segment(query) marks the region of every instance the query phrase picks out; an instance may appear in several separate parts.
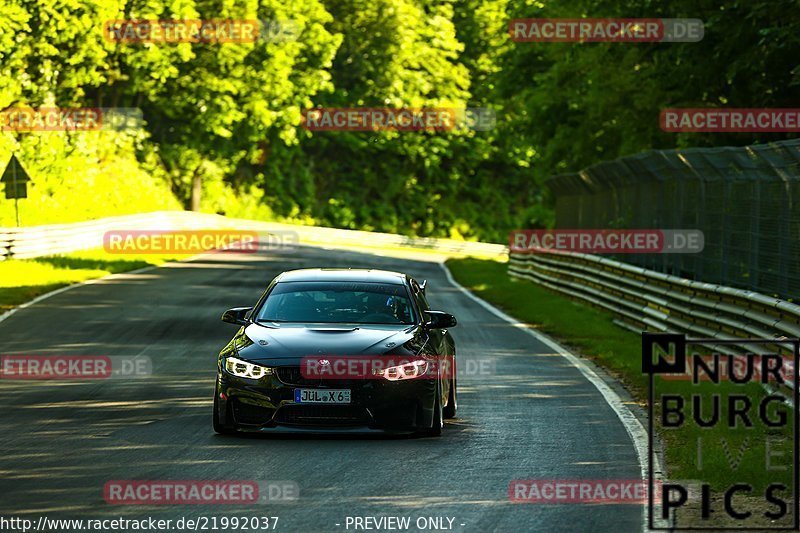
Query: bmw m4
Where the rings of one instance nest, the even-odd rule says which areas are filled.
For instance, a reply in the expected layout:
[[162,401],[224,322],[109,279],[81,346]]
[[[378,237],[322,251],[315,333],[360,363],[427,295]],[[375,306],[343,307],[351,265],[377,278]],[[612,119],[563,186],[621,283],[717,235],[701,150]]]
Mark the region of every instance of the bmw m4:
[[221,319],[241,327],[219,354],[213,413],[213,428],[217,433],[256,432],[379,432],[441,435],[444,419],[456,417],[457,399],[455,343],[448,329],[457,325],[454,315],[430,309],[425,294],[426,282],[419,283],[405,274],[380,270],[323,268],[287,271],[273,279],[255,306],[229,309]]

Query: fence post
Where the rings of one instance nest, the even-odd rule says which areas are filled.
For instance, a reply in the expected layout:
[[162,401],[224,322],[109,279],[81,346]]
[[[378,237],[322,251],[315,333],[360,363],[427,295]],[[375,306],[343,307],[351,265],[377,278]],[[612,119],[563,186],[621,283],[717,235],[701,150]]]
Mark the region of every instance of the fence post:
[[6,259],[10,259],[12,258],[14,242],[14,237],[15,233],[12,232],[12,233],[7,234],[9,235],[8,242],[6,246],[7,251],[6,255]]

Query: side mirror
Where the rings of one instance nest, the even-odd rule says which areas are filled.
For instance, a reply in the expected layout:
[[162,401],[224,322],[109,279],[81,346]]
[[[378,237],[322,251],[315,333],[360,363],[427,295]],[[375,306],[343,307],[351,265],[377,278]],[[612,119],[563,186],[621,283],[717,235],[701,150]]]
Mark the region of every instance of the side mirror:
[[252,309],[251,307],[236,307],[228,310],[224,312],[221,318],[222,321],[225,322],[238,325],[245,325],[248,323],[245,317]]
[[424,314],[426,318],[425,327],[432,329],[444,329],[454,327],[457,325],[457,320],[453,315],[440,311],[425,311]]

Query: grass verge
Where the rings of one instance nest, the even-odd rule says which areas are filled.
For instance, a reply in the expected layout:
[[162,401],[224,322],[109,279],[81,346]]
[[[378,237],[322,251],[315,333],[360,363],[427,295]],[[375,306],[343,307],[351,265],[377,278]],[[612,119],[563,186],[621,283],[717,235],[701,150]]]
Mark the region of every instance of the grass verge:
[[[757,384],[742,386],[729,383],[692,385],[690,381],[662,380],[656,383],[657,392],[680,396],[687,403],[683,413],[688,418],[698,414],[708,421],[714,412],[713,397],[718,396],[718,415],[724,422],[730,413],[728,403],[732,397],[745,396],[753,403],[748,412],[752,428],[741,424],[733,430],[722,424],[700,429],[693,423],[674,428],[662,426],[660,409],[656,413],[657,429],[664,442],[669,478],[675,480],[692,480],[710,484],[713,490],[725,490],[738,480],[745,480],[753,486],[753,496],[759,497],[769,483],[780,482],[791,488],[792,423],[780,428],[770,427],[759,414],[759,407],[768,394]],[[641,336],[614,324],[614,317],[610,313],[584,305],[530,282],[511,278],[507,272],[507,263],[476,259],[450,259],[446,264],[458,282],[483,299],[604,367],[624,384],[639,403],[646,406],[647,380],[641,369]],[[768,418],[774,422],[782,409],[791,417],[792,411],[773,402],[765,408]],[[700,396],[702,402],[697,414],[691,409],[693,394]]]
[[69,285],[103,277],[112,274],[136,270],[144,267],[158,265],[171,260],[183,259],[187,256],[162,255],[110,254],[101,249],[95,249],[61,255],[41,257],[33,259],[13,259],[0,262],[0,314],[43,294]]
[[612,315],[578,303],[535,284],[517,280],[508,276],[507,269],[508,264],[489,260],[470,258],[448,260],[446,264],[458,282],[477,295],[537,330],[560,340],[562,344],[590,357],[608,370],[625,384],[637,399],[645,399],[647,382],[641,372],[641,340],[639,335],[614,324]]

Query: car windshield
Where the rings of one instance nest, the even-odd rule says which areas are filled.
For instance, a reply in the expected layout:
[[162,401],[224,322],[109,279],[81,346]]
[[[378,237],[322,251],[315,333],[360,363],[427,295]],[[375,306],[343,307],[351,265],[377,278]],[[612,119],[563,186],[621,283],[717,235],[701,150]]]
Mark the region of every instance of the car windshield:
[[404,285],[362,282],[278,282],[272,290],[258,313],[257,322],[353,323],[364,324],[414,324],[414,313]]

